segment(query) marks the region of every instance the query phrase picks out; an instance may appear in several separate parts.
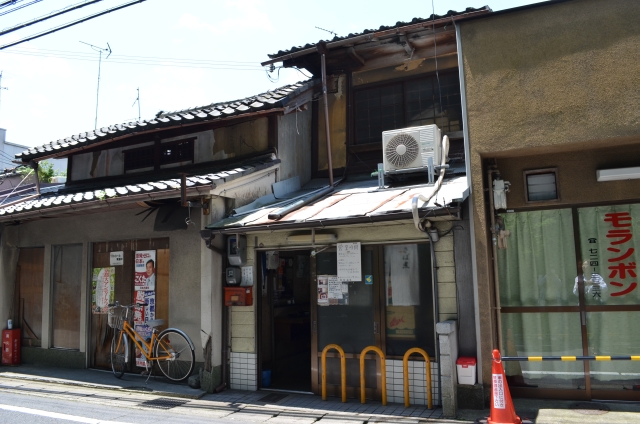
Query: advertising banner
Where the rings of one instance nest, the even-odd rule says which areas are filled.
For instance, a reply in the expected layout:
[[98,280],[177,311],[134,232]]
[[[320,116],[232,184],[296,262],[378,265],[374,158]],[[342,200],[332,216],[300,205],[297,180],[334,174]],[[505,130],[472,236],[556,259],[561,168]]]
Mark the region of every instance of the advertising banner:
[[107,305],[114,302],[115,278],[115,267],[107,267],[105,268],[94,268],[92,274],[92,313],[97,314],[107,314]]

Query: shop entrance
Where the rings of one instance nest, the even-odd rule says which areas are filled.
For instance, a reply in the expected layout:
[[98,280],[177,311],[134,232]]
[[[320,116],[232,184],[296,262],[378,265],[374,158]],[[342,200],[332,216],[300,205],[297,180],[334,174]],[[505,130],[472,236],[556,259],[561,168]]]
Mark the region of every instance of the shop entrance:
[[311,355],[311,333],[310,310],[311,292],[310,271],[310,251],[261,252],[262,272],[261,285],[257,291],[259,310],[260,365],[259,370],[261,388],[307,392],[311,392],[311,368],[309,359]]

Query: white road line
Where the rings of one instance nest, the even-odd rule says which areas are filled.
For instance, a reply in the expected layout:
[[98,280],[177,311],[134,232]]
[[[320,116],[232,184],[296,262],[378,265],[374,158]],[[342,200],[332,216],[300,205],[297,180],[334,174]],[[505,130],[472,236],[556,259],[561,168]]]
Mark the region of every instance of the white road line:
[[0,409],[10,411],[53,418],[89,424],[131,424],[128,423],[95,419],[52,412],[22,407],[0,404]]

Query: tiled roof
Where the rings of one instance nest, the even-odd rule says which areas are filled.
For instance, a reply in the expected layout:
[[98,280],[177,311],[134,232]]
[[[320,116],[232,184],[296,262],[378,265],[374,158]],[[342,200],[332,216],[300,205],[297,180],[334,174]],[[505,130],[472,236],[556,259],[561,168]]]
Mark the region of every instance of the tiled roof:
[[[325,40],[329,43],[357,37],[363,35],[371,34],[383,31],[421,23],[428,23],[429,21],[452,17],[469,13],[485,11],[489,9],[487,5],[481,8],[474,8],[470,7],[460,12],[450,10],[444,15],[436,15],[432,14],[429,18],[414,18],[409,22],[398,22],[394,25],[388,26],[380,26],[379,29],[371,29],[365,30],[360,33],[351,33],[343,37],[336,36],[330,40]],[[295,46],[287,50],[281,50],[274,54],[267,55],[272,59],[303,50],[316,47],[318,43],[312,43],[301,46]]]
[[[166,198],[179,197],[181,181],[176,178],[172,178],[140,183],[123,184],[118,186],[104,187],[97,189],[72,191],[67,185],[51,186],[41,190],[42,195],[38,198],[24,201],[0,209],[0,221],[20,219],[28,214],[33,215],[55,214],[54,209],[69,207],[76,209],[106,207],[116,203],[127,203]],[[187,189],[191,194],[195,191],[206,195],[212,189],[230,181],[279,164],[280,160],[272,156],[268,158],[264,157],[221,171],[191,176],[187,177]],[[35,190],[18,196],[11,197],[4,202],[8,203],[18,200],[22,197],[35,194]]]
[[192,108],[171,112],[161,112],[154,118],[149,120],[135,121],[110,126],[91,131],[80,133],[66,138],[53,141],[43,145],[31,148],[15,155],[16,159],[26,162],[39,157],[45,157],[57,153],[75,149],[129,134],[138,133],[160,128],[199,122],[205,122],[272,109],[284,107],[290,99],[305,91],[314,85],[313,79],[278,88],[258,95],[228,102],[215,103],[205,106]]

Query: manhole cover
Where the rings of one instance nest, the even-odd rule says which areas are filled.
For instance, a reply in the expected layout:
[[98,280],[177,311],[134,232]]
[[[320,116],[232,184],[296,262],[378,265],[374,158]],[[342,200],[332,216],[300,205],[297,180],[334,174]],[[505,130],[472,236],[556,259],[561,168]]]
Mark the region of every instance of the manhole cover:
[[601,415],[605,414],[610,411],[609,407],[603,404],[588,402],[580,402],[570,406],[569,409],[581,414],[588,415]]
[[268,395],[263,397],[264,398],[259,399],[259,402],[271,403],[275,403],[287,397],[289,395],[285,394],[272,393]]
[[187,400],[168,398],[159,398],[147,401],[146,401],[139,404],[139,406],[143,406],[151,408],[162,409],[170,409],[185,404],[189,401]]

